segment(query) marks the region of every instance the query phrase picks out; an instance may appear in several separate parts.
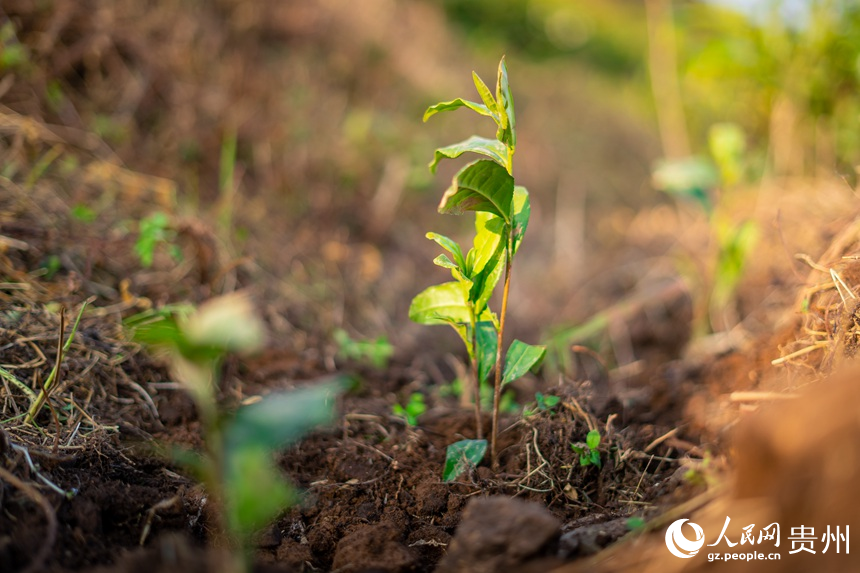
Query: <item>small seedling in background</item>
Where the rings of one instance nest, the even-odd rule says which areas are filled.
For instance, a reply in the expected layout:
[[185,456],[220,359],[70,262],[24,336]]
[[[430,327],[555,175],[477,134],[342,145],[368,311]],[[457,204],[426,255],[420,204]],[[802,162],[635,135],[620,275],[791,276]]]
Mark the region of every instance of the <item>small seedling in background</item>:
[[626,526],[629,531],[642,531],[645,529],[646,523],[643,518],[638,516],[634,516],[627,519]]
[[443,474],[443,480],[446,482],[454,481],[465,472],[475,468],[481,461],[486,453],[487,445],[487,440],[461,440],[448,446],[446,453],[446,459]]
[[[423,324],[446,324],[454,328],[465,344],[471,366],[477,437],[482,437],[480,386],[495,369],[492,429],[490,439],[491,459],[496,463],[496,443],[502,388],[541,363],[546,347],[529,345],[517,340],[513,341],[503,362],[504,333],[513,260],[527,229],[530,213],[528,191],[514,182],[512,161],[516,146],[515,113],[506,64],[504,58],[499,62],[495,95],[474,71],[473,81],[483,103],[457,99],[432,105],[424,114],[425,121],[437,113],[465,107],[492,119],[497,127],[495,139],[473,136],[461,142],[437,149],[429,166],[432,173],[443,158],[458,158],[465,153],[474,153],[487,158],[471,162],[457,172],[438,206],[439,213],[460,215],[468,211],[475,212],[475,235],[472,248],[466,252],[452,239],[436,233],[427,233],[428,237],[448,252],[434,259],[435,264],[451,271],[454,281],[430,287],[414,297],[409,312],[411,320]],[[488,302],[504,274],[500,315],[489,310]]]
[[393,405],[392,410],[393,414],[404,419],[409,426],[416,426],[418,417],[426,411],[425,399],[423,394],[417,392],[411,394],[410,398],[405,407],[397,403]]
[[560,403],[560,399],[558,396],[546,395],[538,391],[535,395],[535,401],[534,405],[527,405],[523,411],[523,417],[529,417],[542,412],[551,411]]
[[296,441],[309,429],[331,421],[333,414],[333,399],[343,385],[338,381],[290,392],[274,393],[229,415],[219,409],[216,395],[221,362],[228,353],[251,353],[263,347],[264,328],[246,297],[233,294],[209,301],[192,313],[167,314],[150,312],[130,318],[126,324],[131,328],[135,339],[166,354],[172,373],[194,400],[204,429],[205,451],[202,455],[184,454],[179,458],[199,474],[209,494],[216,502],[219,529],[236,553],[235,569],[248,570],[252,535],[298,499],[297,491],[283,478],[274,461],[274,452]]
[[[653,175],[653,182],[655,187],[683,201],[692,202],[700,207],[708,218],[712,236],[716,244],[716,252],[710,284],[703,285],[705,293],[697,304],[694,326],[699,335],[732,327],[735,318],[730,310],[731,303],[757,241],[759,232],[758,225],[749,220],[738,223],[727,220],[719,214],[713,191],[722,186],[723,194],[742,181],[746,166],[744,160],[746,146],[745,135],[739,126],[729,123],[722,123],[711,126],[708,139],[711,158],[695,157],[658,163]],[[691,268],[686,274],[697,278],[701,276],[699,269],[690,261],[685,261]],[[721,316],[727,313],[728,317],[725,321]]]
[[601,468],[602,465],[598,449],[601,441],[600,435],[597,430],[590,430],[587,435],[585,444],[571,444],[572,450],[579,455],[580,465],[584,467],[593,465]]
[[390,359],[394,352],[394,348],[385,336],[381,336],[372,341],[361,341],[352,339],[345,330],[339,328],[334,331],[333,336],[335,342],[338,346],[338,355],[345,359],[349,359],[364,363],[368,363],[379,369],[386,369]]
[[174,242],[176,238],[176,232],[171,226],[168,216],[162,212],[156,212],[142,219],[139,224],[139,234],[134,249],[142,265],[147,268],[153,265],[156,248],[160,245],[166,245],[173,260],[181,260],[181,252],[178,246]]
[[560,403],[560,398],[557,396],[549,395],[545,395],[539,392],[535,393],[536,405],[540,411],[546,411],[551,410]]

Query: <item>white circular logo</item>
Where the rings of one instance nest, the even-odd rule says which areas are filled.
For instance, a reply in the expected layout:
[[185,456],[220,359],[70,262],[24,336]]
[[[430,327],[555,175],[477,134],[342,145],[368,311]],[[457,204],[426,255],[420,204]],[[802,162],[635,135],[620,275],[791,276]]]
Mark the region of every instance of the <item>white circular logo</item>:
[[665,538],[667,547],[672,554],[681,558],[691,558],[696,555],[705,542],[702,528],[698,525],[692,522],[687,523],[695,532],[695,540],[692,541],[686,538],[682,530],[682,525],[689,520],[681,519],[674,522],[668,527]]

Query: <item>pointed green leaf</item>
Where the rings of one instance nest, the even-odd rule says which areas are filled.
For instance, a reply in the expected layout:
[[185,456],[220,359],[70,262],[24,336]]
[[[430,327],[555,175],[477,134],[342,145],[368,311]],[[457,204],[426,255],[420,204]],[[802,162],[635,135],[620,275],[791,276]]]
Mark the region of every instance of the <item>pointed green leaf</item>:
[[478,377],[482,383],[486,381],[495,363],[497,347],[497,331],[492,322],[478,322],[476,332]]
[[499,64],[496,94],[496,98],[499,108],[503,109],[507,118],[507,124],[505,132],[499,139],[508,145],[512,149],[516,147],[515,115],[513,98],[509,84],[507,67],[503,56]]
[[410,320],[422,324],[447,324],[452,321],[463,323],[470,323],[470,314],[468,304],[468,287],[462,282],[449,282],[429,287],[418,294],[412,301],[409,311]]
[[438,209],[440,213],[461,214],[467,211],[483,211],[491,213],[503,218],[509,224],[513,194],[514,180],[503,167],[493,161],[487,160],[479,160],[468,165],[458,172],[453,179],[452,184],[443,196]]
[[443,480],[447,482],[456,480],[461,474],[480,463],[486,453],[487,445],[487,440],[462,440],[448,446],[446,453],[446,460],[443,473]]
[[449,259],[445,254],[441,254],[434,259],[432,262],[438,266],[449,269],[458,269],[458,266]]
[[334,399],[346,386],[346,380],[341,377],[330,382],[303,389],[269,394],[257,403],[240,408],[225,430],[224,440],[226,450],[241,449],[251,444],[273,450],[286,446],[296,441],[310,428],[332,422]]
[[586,444],[590,450],[597,450],[600,443],[600,433],[596,430],[590,430],[587,435],[586,440]]
[[436,233],[430,232],[426,234],[427,238],[434,241],[450,253],[451,253],[454,258],[454,262],[462,269],[466,270],[466,264],[460,246],[453,240],[443,235]]
[[501,141],[476,136],[472,136],[466,140],[435,150],[434,158],[429,165],[429,170],[435,174],[438,163],[444,158],[455,158],[467,152],[471,152],[484,155],[491,158],[502,166],[506,166],[507,154],[507,149]]
[[498,110],[498,105],[488,87],[478,75],[473,70],[472,75],[474,84],[484,104],[493,114],[494,120],[499,121],[497,116]]
[[461,107],[466,107],[482,115],[494,117],[490,109],[485,105],[458,98],[453,100],[444,102],[440,102],[429,107],[424,113],[423,120],[425,122],[431,117],[439,112],[450,111],[457,109]]
[[500,246],[504,248],[504,237],[506,225],[500,217],[487,212],[477,212],[475,222],[475,236],[473,240],[473,246],[467,257],[467,263],[472,262],[467,268],[473,275],[482,271],[489,261],[498,260]]
[[530,217],[530,207],[529,194],[525,187],[515,185],[513,199],[513,213],[512,217],[513,223],[513,252],[516,253],[527,229]]
[[546,352],[546,347],[529,345],[518,340],[514,340],[508,350],[506,357],[502,385],[507,384],[521,377],[543,360]]
[[275,463],[273,453],[268,449],[252,446],[227,452],[225,456],[226,474],[224,482],[225,505],[230,531],[238,533],[243,542],[268,523],[284,510],[300,501],[298,493],[284,478],[280,470]]

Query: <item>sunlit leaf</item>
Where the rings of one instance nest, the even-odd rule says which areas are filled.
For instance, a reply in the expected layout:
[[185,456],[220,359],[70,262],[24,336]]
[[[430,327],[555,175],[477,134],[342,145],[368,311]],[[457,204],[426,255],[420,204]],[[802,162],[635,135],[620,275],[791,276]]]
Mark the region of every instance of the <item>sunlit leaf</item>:
[[432,232],[428,232],[425,237],[434,241],[445,249],[454,257],[454,262],[462,269],[466,269],[466,264],[460,246],[453,240],[443,235]]
[[449,101],[441,102],[429,107],[425,112],[423,118],[425,122],[431,117],[437,113],[447,111],[451,111],[462,107],[466,107],[482,115],[493,117],[491,110],[482,104],[469,101],[461,98],[459,98]]
[[527,344],[518,340],[514,340],[508,350],[505,360],[505,364],[502,385],[506,384],[518,379],[524,375],[543,360],[546,352],[546,347]]
[[497,348],[497,331],[492,322],[478,322],[476,330],[478,377],[481,382],[486,381],[495,363]]
[[445,254],[441,254],[434,259],[432,262],[438,266],[449,269],[458,269],[458,266],[448,258]]
[[515,185],[513,199],[513,213],[512,217],[513,223],[513,251],[515,255],[521,243],[528,226],[530,217],[530,204],[528,190],[524,187]]
[[409,311],[410,320],[422,324],[446,324],[451,321],[466,323],[470,322],[470,314],[468,304],[468,287],[462,282],[449,282],[429,287],[418,294],[412,301]]
[[510,223],[510,217],[514,186],[514,180],[506,170],[496,162],[488,160],[479,160],[468,165],[458,172],[453,179],[452,184],[443,196],[439,206],[439,213],[461,214],[467,211],[483,211],[491,213],[503,218],[506,223]]
[[434,158],[429,165],[430,171],[435,173],[438,163],[444,158],[456,158],[460,156],[464,153],[471,152],[483,155],[488,157],[505,167],[507,156],[507,150],[504,144],[500,141],[476,136],[473,136],[463,141],[435,150]]
[[262,347],[265,334],[264,325],[257,315],[249,298],[241,294],[230,294],[213,299],[201,305],[196,313],[192,315],[182,327],[186,341],[192,346],[213,348],[228,352],[254,352]]
[[499,120],[497,115],[498,111],[498,107],[489,88],[477,74],[473,70],[472,75],[474,84],[484,104],[490,111],[494,113],[494,119],[498,122]]
[[506,121],[499,140],[505,143],[512,148],[516,148],[515,116],[513,99],[508,80],[508,75],[506,63],[503,56],[499,64],[496,92],[496,98],[499,107],[504,113]]
[[447,482],[455,480],[466,471],[477,466],[481,461],[486,453],[487,445],[487,440],[461,440],[448,446],[446,453],[446,459],[443,474],[443,480]]

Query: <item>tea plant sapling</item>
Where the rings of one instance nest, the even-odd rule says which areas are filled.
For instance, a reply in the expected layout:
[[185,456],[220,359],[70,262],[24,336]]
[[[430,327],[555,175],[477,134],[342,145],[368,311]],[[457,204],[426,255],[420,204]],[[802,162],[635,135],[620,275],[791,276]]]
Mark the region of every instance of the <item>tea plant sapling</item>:
[[426,406],[423,394],[416,392],[411,394],[409,401],[405,407],[397,403],[393,405],[392,410],[393,414],[405,420],[409,426],[416,426],[418,417],[426,411]]
[[298,500],[298,493],[281,475],[274,462],[274,452],[297,440],[307,429],[331,421],[333,398],[343,385],[337,381],[291,392],[273,393],[229,416],[219,408],[216,395],[218,375],[223,358],[230,352],[245,353],[260,349],[263,339],[263,325],[253,312],[249,299],[239,295],[227,295],[206,303],[193,313],[184,308],[164,313],[147,312],[130,319],[126,323],[133,331],[135,339],[165,353],[171,366],[172,374],[192,397],[200,417],[205,439],[205,452],[201,455],[180,452],[180,460],[198,473],[218,509],[219,528],[231,547],[236,550],[236,560],[227,570],[247,570],[252,535],[284,509]]
[[[440,160],[457,158],[467,152],[488,158],[471,162],[457,172],[450,187],[445,191],[438,208],[440,213],[460,215],[468,211],[475,212],[475,235],[471,249],[466,252],[454,241],[435,232],[426,236],[448,252],[434,259],[434,263],[451,271],[454,281],[430,287],[416,296],[410,308],[410,319],[423,324],[446,324],[452,326],[464,342],[470,360],[473,383],[477,437],[481,439],[480,386],[495,370],[492,428],[490,444],[491,456],[495,464],[499,406],[502,386],[523,375],[542,361],[546,348],[513,341],[503,361],[504,331],[513,262],[529,223],[530,207],[527,189],[514,184],[513,157],[516,147],[515,113],[505,60],[499,63],[495,95],[474,71],[473,80],[482,103],[458,99],[433,105],[424,114],[425,121],[437,113],[465,107],[492,119],[497,127],[495,139],[473,136],[461,142],[437,149],[429,166],[434,173]],[[499,315],[489,310],[489,301],[500,280],[504,281]]]
[[571,444],[572,450],[579,455],[580,465],[584,467],[592,465],[599,467],[602,466],[600,455],[598,450],[601,439],[598,430],[590,430],[587,435],[585,444]]

